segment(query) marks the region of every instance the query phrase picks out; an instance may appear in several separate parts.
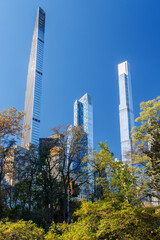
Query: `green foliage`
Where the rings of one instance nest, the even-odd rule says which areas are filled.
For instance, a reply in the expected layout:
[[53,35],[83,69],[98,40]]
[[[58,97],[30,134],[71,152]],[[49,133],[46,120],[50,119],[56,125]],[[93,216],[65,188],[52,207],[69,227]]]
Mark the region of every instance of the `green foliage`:
[[135,121],[139,123],[139,127],[134,127],[132,131],[132,139],[134,147],[134,154],[132,154],[133,163],[136,164],[136,174],[139,174],[140,178],[139,187],[143,186],[146,192],[146,195],[151,195],[160,198],[160,173],[159,175],[160,169],[160,97],[158,97],[150,101],[140,103],[140,108],[141,110],[140,115]]
[[47,234],[45,239],[49,240],[53,239],[58,240],[68,240],[66,239],[75,240],[89,240],[108,239],[112,240],[119,239],[130,239],[134,240],[145,239],[160,239],[160,218],[159,214],[155,214],[153,207],[152,209],[133,207],[132,205],[125,203],[120,204],[115,201],[99,200],[93,203],[89,202],[82,202],[81,209],[76,212],[75,215],[79,216],[77,221],[68,225],[66,223],[55,225],[54,222]]
[[129,167],[121,162],[112,162],[110,169],[110,197],[111,197],[118,200],[117,201],[130,203],[134,205],[135,205],[139,204],[138,193],[139,195],[139,189],[137,188],[136,181],[136,176],[132,174],[132,168]]
[[[160,98],[141,104],[141,110],[140,117],[135,120],[140,123],[138,127],[135,127],[132,134],[135,151],[132,157],[136,163],[136,167],[124,165],[122,162],[116,162],[106,142],[99,144],[100,152],[95,151],[91,154],[83,159],[84,155],[79,153],[84,152],[82,141],[85,138],[82,129],[72,129],[60,132],[60,129],[54,129],[59,138],[59,144],[58,148],[54,148],[51,156],[50,151],[43,153],[37,161],[31,159],[28,169],[27,166],[22,173],[23,177],[14,187],[3,188],[0,184],[0,212],[1,218],[7,215],[12,219],[16,220],[22,218],[26,220],[32,219],[46,230],[50,227],[49,231],[45,235],[43,229],[39,228],[32,221],[28,221],[21,220],[17,222],[9,222],[4,220],[0,222],[0,239],[4,240],[15,239],[77,240],[122,239],[126,240],[153,239],[160,239],[160,208],[145,208],[140,200],[149,195],[160,197],[160,103]],[[6,126],[6,131],[3,135],[3,128],[1,127],[0,137],[4,138],[10,135],[9,139],[14,136],[21,136],[19,123],[23,116],[21,112],[17,113],[12,107],[7,113],[0,114],[0,124]],[[95,193],[93,199],[100,199],[93,202],[79,202],[74,200],[78,193],[80,184],[84,182],[87,184],[87,180],[86,172],[95,176]],[[69,217],[72,217],[71,224],[63,223],[56,224],[55,222],[61,222],[67,218],[67,205],[68,189],[70,181],[72,179],[73,194],[70,198],[70,212]],[[0,182],[2,182],[5,172],[4,173],[5,148],[0,146],[1,153],[0,176]],[[68,142],[68,135],[71,142],[69,157],[67,156]],[[74,172],[71,166],[76,162]],[[10,115],[16,120],[12,122]],[[57,165],[59,170],[54,169]],[[81,166],[85,166],[83,170]]]
[[121,202],[125,201],[134,204],[134,205],[138,203],[138,189],[136,186],[136,176],[132,174],[132,168],[125,165],[121,162],[116,162],[113,157],[113,155],[110,151],[108,146],[106,142],[102,143],[103,142],[99,143],[98,147],[100,147],[100,151],[99,152],[95,151],[93,152],[92,157],[85,157],[84,162],[86,162],[90,166],[92,170],[92,175],[94,172],[95,178],[95,199],[112,198],[116,199]]
[[0,239],[5,240],[10,240],[15,239],[19,240],[23,239],[56,240],[100,240],[104,239],[113,240],[117,239],[130,240],[156,240],[160,239],[160,217],[159,208],[151,208],[135,207],[130,204],[125,202],[121,203],[115,200],[98,200],[93,203],[91,202],[81,202],[81,208],[74,213],[78,217],[77,221],[73,222],[69,225],[65,222],[56,224],[53,222],[48,232],[45,235],[43,229],[39,228],[31,221],[25,221],[21,220],[17,222],[9,222],[5,220],[0,222]]
[[19,111],[12,107],[10,107],[9,110],[4,110],[0,112],[0,218],[5,216],[7,211],[8,206],[7,205],[8,196],[7,195],[10,189],[9,188],[5,183],[4,179],[5,175],[10,173],[12,169],[12,165],[7,159],[10,155],[10,148],[15,144],[16,140],[20,138],[22,135],[21,130],[22,132],[22,124],[21,122],[23,118],[23,112]]
[[85,156],[85,158],[83,160],[84,163],[88,165],[85,168],[90,171],[91,179],[94,174],[95,182],[95,193],[94,198],[97,199],[102,199],[107,193],[108,195],[109,187],[109,180],[110,170],[111,164],[113,160],[113,155],[110,151],[108,146],[106,142],[102,143],[101,141],[98,146],[100,149],[100,151],[99,152],[95,151],[89,156]]
[[23,112],[19,111],[18,113],[17,110],[15,108],[11,107],[10,108],[9,110],[4,110],[1,112],[0,113],[0,191],[2,188],[2,182],[4,178],[5,173],[8,173],[10,169],[9,170],[9,165],[6,160],[6,155],[7,157],[10,147],[14,145],[16,141],[16,140],[22,136],[21,129],[22,131],[22,126],[21,122],[23,118]]
[[136,145],[136,151],[141,150],[143,151],[148,150],[148,145],[149,143],[152,147],[152,144],[154,144],[154,140],[158,140],[159,139],[160,129],[160,97],[157,97],[157,99],[151,100],[146,102],[142,102],[140,105],[140,111],[141,109],[140,115],[135,121],[135,122],[139,122],[141,124],[137,127],[134,127],[132,136],[133,140],[133,144]]
[[9,222],[5,220],[0,222],[0,239],[5,240],[10,240],[15,239],[19,240],[23,239],[56,240],[101,240],[105,239],[112,240],[118,239],[129,240],[156,240],[160,239],[160,217],[159,208],[151,208],[135,207],[130,204],[125,202],[121,203],[115,200],[109,200],[106,199],[102,200],[98,200],[93,203],[91,202],[81,202],[81,208],[75,212],[75,216],[78,217],[77,221],[73,222],[69,225],[65,222],[56,224],[53,222],[48,232],[45,235],[43,229],[39,228],[31,221],[26,222],[26,221],[21,220],[17,222]]
[[36,239],[43,240],[44,238],[44,230],[40,228],[39,228],[31,221],[26,221],[20,220],[20,221],[13,223],[15,222],[1,221],[0,224],[0,239],[3,240],[22,240]]

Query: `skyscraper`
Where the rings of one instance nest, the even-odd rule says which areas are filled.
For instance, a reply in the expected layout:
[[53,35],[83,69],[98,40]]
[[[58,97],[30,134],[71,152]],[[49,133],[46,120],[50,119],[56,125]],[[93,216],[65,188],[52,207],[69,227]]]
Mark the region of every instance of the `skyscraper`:
[[[74,106],[74,126],[78,126],[78,125],[82,126],[84,131],[87,135],[86,136],[85,145],[87,142],[87,154],[91,156],[92,155],[90,151],[93,150],[93,109],[92,100],[91,96],[87,93],[85,95],[80,98],[80,99],[75,101]],[[93,176],[90,175],[90,178],[87,180],[90,182],[90,186],[89,186],[86,184],[83,185],[79,188],[81,189],[78,199],[82,198],[86,199],[90,199],[90,194],[93,194],[94,188],[93,190],[93,185],[94,181]],[[86,152],[85,153],[81,153],[83,158]],[[88,170],[89,171],[91,171],[90,166]]]
[[87,93],[85,95],[80,98],[80,99],[75,101],[74,106],[74,126],[81,125],[79,126],[83,126],[84,130],[87,134],[88,154],[90,150],[93,150],[93,111],[92,100],[91,96]]
[[25,98],[25,110],[24,123],[23,132],[22,147],[25,147],[27,143],[31,143],[35,145],[38,145],[39,141],[40,119],[40,110],[41,94],[42,86],[43,64],[43,54],[44,44],[45,22],[45,12],[39,7],[37,11],[37,15],[36,20],[33,36],[32,45],[31,49],[29,65],[28,69],[27,86]]
[[118,65],[119,88],[119,94],[120,100],[119,111],[120,125],[121,145],[121,157],[123,162],[129,164],[131,160],[130,154],[132,149],[131,132],[131,130],[134,125],[134,116],[133,109],[132,96],[131,83],[131,79],[127,61],[124,62]]

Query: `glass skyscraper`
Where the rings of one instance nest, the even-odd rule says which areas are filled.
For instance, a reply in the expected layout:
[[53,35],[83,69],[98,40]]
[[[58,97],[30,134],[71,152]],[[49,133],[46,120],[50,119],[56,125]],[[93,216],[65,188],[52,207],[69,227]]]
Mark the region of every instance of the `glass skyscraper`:
[[91,96],[87,93],[85,95],[80,98],[80,99],[75,101],[74,106],[74,126],[81,125],[79,126],[83,126],[83,128],[87,135],[87,142],[88,154],[90,150],[93,150],[93,111],[92,100]]
[[[87,154],[91,156],[92,156],[91,150],[93,150],[93,109],[92,100],[91,96],[87,93],[85,95],[80,98],[80,99],[75,101],[74,106],[74,126],[82,126],[85,133],[86,133],[86,136],[85,145],[87,141]],[[85,184],[80,187],[81,190],[79,195],[78,198],[78,199],[82,198],[86,199],[90,199],[90,194],[93,194],[94,188],[93,190],[93,185],[94,181],[93,176],[89,176],[91,177],[88,179],[90,183],[90,186],[89,186]],[[86,153],[85,151],[82,155],[83,158]],[[88,171],[92,170],[89,167]]]
[[39,7],[37,11],[37,15],[36,20],[33,36],[32,45],[31,49],[29,65],[28,69],[27,86],[25,98],[25,111],[23,131],[22,146],[23,147],[27,146],[26,145],[26,144],[31,143],[37,146],[39,142],[40,119],[40,109],[42,85],[43,67],[43,56],[44,44],[45,22],[45,12]]
[[123,162],[123,163],[127,163],[129,164],[131,163],[131,159],[130,154],[132,150],[131,131],[131,130],[134,125],[134,120],[133,105],[132,98],[131,79],[129,69],[127,61],[124,62],[118,65],[119,88],[119,96],[120,100],[119,111],[120,125],[121,145],[121,158]]

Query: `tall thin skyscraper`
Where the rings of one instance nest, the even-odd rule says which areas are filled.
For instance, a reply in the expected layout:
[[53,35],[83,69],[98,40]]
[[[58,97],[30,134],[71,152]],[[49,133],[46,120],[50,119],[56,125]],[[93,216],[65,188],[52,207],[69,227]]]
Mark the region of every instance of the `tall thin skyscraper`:
[[45,22],[45,12],[39,7],[37,11],[37,15],[36,20],[33,36],[32,45],[31,49],[29,65],[28,69],[27,86],[25,98],[25,111],[23,132],[22,147],[25,147],[27,143],[31,143],[37,146],[39,142],[40,119],[40,114],[41,96],[42,86],[43,64],[43,56],[44,44]]
[[130,164],[131,160],[130,154],[132,150],[131,131],[131,130],[134,125],[134,118],[133,107],[132,96],[131,83],[131,79],[128,65],[127,61],[124,62],[118,65],[119,88],[119,94],[120,100],[119,111],[120,125],[121,145],[121,156],[123,163],[127,163]]
[[87,134],[88,152],[88,154],[90,150],[93,150],[93,111],[92,100],[91,96],[87,93],[85,95],[80,98],[80,99],[75,101],[74,106],[74,126],[81,125],[79,126],[83,126],[84,130]]

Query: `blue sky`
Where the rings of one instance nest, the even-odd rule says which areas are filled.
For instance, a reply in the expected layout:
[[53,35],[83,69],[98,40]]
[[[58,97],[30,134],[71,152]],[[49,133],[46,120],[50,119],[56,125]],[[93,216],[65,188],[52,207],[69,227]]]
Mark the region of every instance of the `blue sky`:
[[139,115],[139,103],[145,101],[155,98],[160,94],[160,0],[38,0],[0,0],[0,27],[1,31],[0,38],[0,79],[1,83],[0,94],[0,110],[7,109],[12,105],[19,110],[24,110],[24,105],[28,66],[33,33],[38,5],[46,11],[46,24],[44,58],[43,85],[43,89],[41,111],[41,137],[48,137],[51,133],[49,128],[62,124],[73,124],[73,105],[75,100],[78,99],[87,92],[92,96],[94,109],[94,145],[97,146],[98,142],[107,140],[111,149],[116,157],[120,157],[120,143],[119,114],[118,109],[119,101],[117,64],[127,60],[130,64],[132,87],[133,101],[135,117]]

